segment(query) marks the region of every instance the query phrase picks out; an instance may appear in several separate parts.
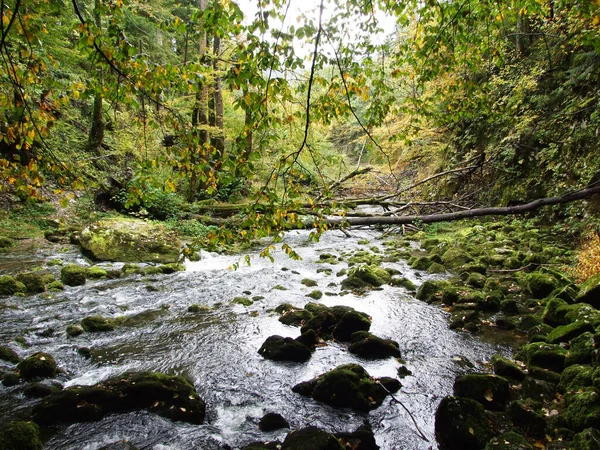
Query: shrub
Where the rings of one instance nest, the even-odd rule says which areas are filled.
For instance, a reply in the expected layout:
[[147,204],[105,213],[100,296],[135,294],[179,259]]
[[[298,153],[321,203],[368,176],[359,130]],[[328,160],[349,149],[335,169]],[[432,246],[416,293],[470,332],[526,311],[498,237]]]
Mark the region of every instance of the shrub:
[[568,271],[576,278],[578,282],[582,282],[596,274],[600,273],[600,236],[595,233],[586,236],[576,257],[576,264],[574,268]]

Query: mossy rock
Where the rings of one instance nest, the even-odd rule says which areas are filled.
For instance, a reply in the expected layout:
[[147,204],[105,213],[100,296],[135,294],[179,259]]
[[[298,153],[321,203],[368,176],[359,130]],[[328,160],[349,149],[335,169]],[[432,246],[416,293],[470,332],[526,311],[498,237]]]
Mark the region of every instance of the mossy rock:
[[87,278],[92,279],[103,279],[107,278],[107,270],[103,268],[96,266],[91,266],[87,268],[86,273]]
[[447,268],[443,265],[439,263],[435,262],[433,262],[427,269],[428,272],[432,274],[438,274],[445,273]]
[[46,261],[46,265],[49,267],[58,266],[62,266],[63,264],[63,260],[59,258],[56,258]]
[[54,281],[50,283],[46,286],[48,290],[60,291],[64,290],[64,285],[61,281],[57,280]]
[[499,311],[504,300],[504,294],[499,290],[495,290],[483,295],[477,300],[477,309],[481,311],[494,312]]
[[279,413],[269,412],[262,417],[259,422],[258,426],[261,431],[266,432],[284,428],[290,428],[289,422]]
[[479,450],[485,447],[491,437],[491,432],[489,422],[484,407],[478,402],[472,399],[449,396],[443,398],[437,409],[435,416],[435,432],[440,450]]
[[475,272],[471,273],[470,273],[466,281],[466,284],[474,288],[482,288],[485,286],[486,278],[485,276],[479,273]]
[[25,292],[26,288],[24,284],[18,281],[12,276],[5,275],[0,277],[0,295],[5,296],[13,295],[19,292]]
[[95,316],[89,316],[82,319],[81,324],[82,328],[87,332],[104,332],[111,331],[115,330],[116,322],[114,319],[97,315]]
[[143,269],[143,273],[144,275],[149,276],[161,274],[163,273],[159,266],[148,266]]
[[180,240],[162,224],[127,218],[117,218],[101,220],[83,230],[80,235],[80,245],[96,259],[108,261],[168,263],[174,263],[178,261],[182,245]]
[[424,271],[428,269],[432,264],[432,260],[428,257],[424,256],[420,257],[417,257],[410,265],[411,268],[415,270],[419,270]]
[[31,383],[26,386],[23,390],[23,395],[30,398],[44,398],[49,396],[62,390],[62,386],[58,383],[49,384],[45,383]]
[[299,326],[311,319],[314,316],[311,312],[304,309],[299,310],[297,309],[293,309],[285,312],[279,317],[279,321],[284,324],[294,326]]
[[568,324],[580,321],[590,322],[594,327],[600,326],[600,311],[586,303],[579,303],[571,305],[561,305],[557,310],[557,316],[562,318],[564,324]]
[[591,364],[596,353],[596,347],[594,344],[595,338],[593,333],[589,332],[585,332],[570,340],[565,362],[565,366],[570,366],[576,364]]
[[600,445],[600,431],[596,428],[587,428],[574,436],[572,440],[572,444],[574,449],[579,450],[597,450]]
[[11,247],[14,246],[14,242],[13,240],[9,238],[4,236],[0,236],[0,249],[6,249]]
[[28,380],[38,378],[54,378],[58,373],[58,368],[55,360],[50,354],[42,352],[38,352],[27,357],[17,365],[21,378]]
[[586,332],[591,332],[595,331],[593,325],[586,321],[582,321],[578,322],[574,322],[570,324],[557,327],[546,336],[546,341],[551,344],[556,344],[564,342],[568,342],[572,339]]
[[3,450],[43,450],[43,444],[40,437],[40,431],[38,425],[32,422],[18,421],[14,421],[9,423],[0,430],[0,448]]
[[192,304],[187,309],[188,312],[193,313],[206,313],[210,312],[211,308],[210,307],[206,305]]
[[525,362],[529,368],[535,366],[551,370],[560,374],[564,368],[565,360],[567,351],[562,346],[555,344],[548,344],[535,342],[523,346],[517,354],[517,357]]
[[559,308],[563,306],[567,306],[567,304],[564,300],[557,298],[552,298],[547,301],[543,312],[541,317],[543,322],[552,326],[556,326],[564,324],[564,315],[560,315],[557,313]]
[[583,302],[591,305],[597,309],[600,309],[600,272],[590,278],[580,285],[580,291],[575,300],[575,301],[579,303]]
[[316,315],[320,313],[325,312],[330,310],[330,308],[323,304],[314,302],[308,302],[304,307],[304,309],[310,312],[314,315]]
[[416,291],[416,287],[414,283],[410,280],[408,278],[402,277],[392,277],[389,283],[390,285],[399,287],[403,287],[409,291]]
[[161,273],[166,274],[171,274],[176,272],[185,271],[185,265],[178,263],[170,263],[166,264],[163,264],[158,267]]
[[345,364],[317,377],[313,380],[295,385],[292,390],[297,393],[311,397],[316,400],[337,408],[343,408],[348,407],[360,411],[368,411],[381,405],[387,393],[375,380],[371,378],[367,371],[358,364]]
[[442,256],[442,261],[445,266],[451,268],[458,268],[458,267],[474,261],[473,257],[469,254],[462,248],[458,247],[450,247]]
[[344,450],[344,448],[337,438],[333,435],[314,426],[306,427],[289,433],[281,446],[281,450]]
[[600,395],[595,388],[588,388],[581,391],[566,394],[564,398],[567,406],[564,418],[569,428],[575,431],[581,431],[587,428],[596,427],[600,424]]
[[143,274],[145,269],[144,269],[140,266],[138,264],[130,263],[125,263],[121,268],[121,273],[126,275],[139,274]]
[[457,268],[456,270],[459,274],[464,273],[477,273],[485,276],[487,273],[488,264],[487,264],[478,260],[473,262],[465,264]]
[[594,376],[596,369],[588,365],[573,365],[566,368],[561,375],[558,387],[559,392],[564,394],[570,392],[576,392],[593,386]]
[[87,422],[100,420],[108,414],[140,410],[143,409],[175,421],[182,421],[194,424],[200,424],[204,421],[205,411],[205,404],[189,381],[181,377],[157,373],[142,372],[122,374],[93,386],[76,386],[65,389],[42,400],[33,410],[33,419],[41,425],[52,425],[62,423]]
[[268,337],[257,352],[265,358],[275,361],[305,362],[311,358],[311,350],[306,345],[291,338],[274,335]]
[[314,280],[307,278],[305,278],[301,280],[301,284],[308,287],[314,287],[318,285],[318,283]]
[[390,339],[384,339],[376,336],[366,331],[357,331],[351,335],[351,344],[347,350],[351,353],[366,359],[382,359],[390,357],[395,357],[400,358],[401,354],[398,343]]
[[454,396],[469,398],[479,402],[483,405],[485,409],[496,411],[502,410],[506,404],[509,394],[509,382],[504,378],[499,376],[488,374],[466,374],[455,379],[454,386]]
[[281,285],[277,285],[273,287],[272,287],[271,291],[272,290],[286,291],[289,290],[285,287]]
[[6,361],[15,364],[19,363],[22,359],[16,352],[9,347],[5,346],[0,346],[0,360]]
[[437,293],[441,293],[444,288],[450,286],[449,282],[445,280],[428,280],[421,284],[421,285],[417,291],[416,298],[425,302],[430,303],[431,301]]
[[506,378],[517,381],[522,381],[526,377],[525,373],[516,363],[505,357],[499,354],[497,354],[492,357],[491,361],[493,369],[495,374],[500,376]]
[[247,297],[239,296],[232,299],[231,303],[233,304],[237,304],[241,305],[245,307],[251,306],[254,302],[249,298]]
[[354,333],[360,331],[369,331],[371,324],[371,320],[367,314],[353,310],[349,310],[342,315],[337,322],[332,332],[332,336],[336,339],[343,342],[350,341]]
[[61,281],[66,285],[71,286],[75,286],[84,285],[86,281],[87,275],[87,271],[85,267],[74,264],[68,264],[61,269]]
[[557,286],[557,282],[554,277],[548,274],[539,272],[533,272],[526,275],[526,283],[527,289],[533,298],[537,299],[541,299],[546,297],[552,293]]
[[315,300],[318,300],[322,298],[323,296],[323,295],[322,291],[318,290],[314,290],[307,294],[306,296]]
[[76,337],[80,335],[84,332],[84,329],[79,325],[69,325],[66,329],[66,334],[70,337]]
[[391,279],[391,275],[384,269],[378,266],[368,265],[363,265],[351,269],[347,278],[343,280],[341,284],[342,288],[351,290],[358,289],[363,289],[369,287],[378,287],[389,282]]
[[522,432],[527,436],[537,439],[545,438],[546,424],[545,416],[539,411],[535,410],[540,408],[539,403],[531,400],[518,400],[510,403],[507,409],[507,413],[510,419],[516,428]]
[[502,434],[491,439],[484,449],[485,450],[533,450],[533,446],[529,443],[525,437],[515,432],[509,431]]
[[42,273],[34,272],[27,272],[25,273],[21,273],[16,276],[16,280],[21,283],[25,286],[25,292],[31,294],[35,294],[45,292],[46,289]]

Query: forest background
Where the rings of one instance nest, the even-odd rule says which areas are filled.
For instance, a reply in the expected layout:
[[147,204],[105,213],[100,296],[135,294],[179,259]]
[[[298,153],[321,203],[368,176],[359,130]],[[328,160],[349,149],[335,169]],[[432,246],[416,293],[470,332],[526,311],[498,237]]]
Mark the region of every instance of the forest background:
[[[246,18],[238,3],[228,0],[173,1],[169,0],[1,0],[0,5],[0,169],[3,192],[15,203],[29,204],[54,199],[82,214],[110,209],[150,219],[163,220],[212,246],[278,236],[309,218],[317,233],[328,228],[326,217],[362,203],[380,205],[398,215],[464,211],[487,205],[506,206],[594,187],[600,179],[599,123],[600,18],[598,1],[479,0],[431,1],[322,0],[302,13],[294,0],[261,0]],[[545,211],[555,225],[578,234],[597,227],[595,209],[574,203]],[[225,220],[203,217],[209,211],[236,217]]]

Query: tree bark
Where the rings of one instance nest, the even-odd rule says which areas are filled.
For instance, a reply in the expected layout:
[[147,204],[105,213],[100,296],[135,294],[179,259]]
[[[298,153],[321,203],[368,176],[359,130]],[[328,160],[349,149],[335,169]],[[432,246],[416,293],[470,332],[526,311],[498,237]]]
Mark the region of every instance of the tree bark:
[[[97,74],[98,90],[94,97],[93,108],[92,113],[91,126],[88,137],[87,148],[88,152],[98,156],[101,156],[101,150],[104,138],[105,128],[105,124],[102,111],[103,107],[103,97],[102,93],[103,79],[103,71],[101,67],[97,67]],[[101,18],[99,12],[99,4],[101,0],[95,0],[94,9],[94,21],[99,30],[101,29]]]

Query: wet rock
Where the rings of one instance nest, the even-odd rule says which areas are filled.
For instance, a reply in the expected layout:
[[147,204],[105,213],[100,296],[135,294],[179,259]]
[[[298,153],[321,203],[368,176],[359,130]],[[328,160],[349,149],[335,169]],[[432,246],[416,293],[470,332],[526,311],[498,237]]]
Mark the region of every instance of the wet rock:
[[414,283],[407,278],[403,277],[393,277],[390,281],[390,285],[399,287],[403,287],[409,291],[416,291],[416,287]]
[[504,378],[499,376],[488,374],[468,374],[457,378],[454,384],[454,396],[469,398],[475,400],[483,405],[485,409],[496,411],[502,410],[506,404],[509,394],[509,382]]
[[[273,441],[275,442],[255,442],[248,445],[242,448],[242,450],[281,450],[281,448],[282,444],[278,441]],[[228,449],[230,447],[224,447],[224,450]]]
[[183,264],[177,263],[166,263],[168,264],[163,264],[158,267],[161,273],[166,274],[171,274],[182,271],[185,271],[185,267]]
[[503,316],[504,315],[500,316],[497,316],[494,322],[495,326],[500,329],[507,330],[514,330],[516,327],[515,321],[509,317]]
[[456,268],[471,262],[474,260],[472,256],[467,253],[464,249],[457,247],[450,247],[442,256],[442,261],[445,266],[451,268]]
[[512,401],[507,409],[507,413],[514,426],[527,436],[538,439],[545,438],[546,421],[543,415],[537,411],[526,402],[522,401]]
[[586,332],[570,340],[569,344],[569,348],[566,355],[565,366],[570,366],[576,364],[588,364],[592,363],[593,359],[597,352],[594,342],[594,335],[590,332]]
[[310,349],[313,350],[318,342],[318,336],[314,330],[308,330],[295,339],[298,342],[304,345]]
[[321,337],[328,339],[331,337],[331,334],[338,321],[334,314],[328,310],[320,312],[315,315],[304,324],[301,329],[302,334],[309,330],[313,330]]
[[178,261],[181,247],[181,243],[174,233],[168,231],[164,225],[153,222],[126,218],[103,219],[84,229],[80,236],[80,245],[96,259],[108,261],[173,263]]
[[39,378],[54,378],[58,373],[58,368],[54,359],[50,354],[42,352],[38,352],[27,357],[17,365],[21,378],[28,380]]
[[39,428],[35,423],[22,421],[12,421],[0,430],[0,448],[4,450],[42,450],[43,446],[41,441]]
[[600,424],[600,396],[597,390],[592,388],[588,388],[584,390],[565,394],[565,402],[567,407],[564,413],[564,417],[568,427],[575,431],[581,431],[587,428],[596,427]]
[[16,280],[21,283],[25,286],[25,292],[31,294],[35,294],[45,292],[45,284],[42,277],[42,273],[29,272],[21,273],[16,276]]
[[483,288],[485,284],[486,280],[485,276],[479,273],[475,272],[472,272],[468,277],[466,281],[466,284],[474,288]]
[[380,448],[376,443],[373,432],[369,424],[367,424],[360,427],[353,432],[348,433],[348,432],[335,433],[334,435],[338,438],[344,449],[361,450],[377,450]]
[[69,325],[66,329],[66,334],[70,337],[75,337],[81,335],[84,331],[84,330],[81,326],[77,325]]
[[317,282],[313,280],[308,278],[305,278],[301,280],[301,284],[308,287],[315,287],[319,284]]
[[107,278],[107,270],[103,268],[96,266],[91,266],[87,268],[86,273],[87,278],[94,279],[103,279]]
[[594,376],[594,368],[587,365],[574,365],[565,369],[561,375],[559,384],[558,385],[558,390],[563,393],[574,392],[593,386]]
[[499,376],[517,381],[521,381],[525,379],[525,372],[515,363],[507,358],[497,354],[493,356],[491,360],[493,369],[495,374]]
[[1,374],[2,378],[2,384],[7,387],[9,387],[14,386],[19,384],[20,380],[19,374],[14,372],[6,372]]
[[440,263],[434,262],[428,267],[427,271],[432,274],[438,274],[445,273],[446,271],[446,267]]
[[600,273],[591,277],[583,283],[582,283],[580,287],[580,291],[575,300],[578,303],[586,303],[591,305],[597,309],[600,309]]
[[332,333],[333,337],[338,340],[344,342],[350,341],[353,334],[358,331],[369,331],[371,324],[371,320],[367,314],[353,310],[349,310],[342,315],[335,326]]
[[486,446],[484,450],[533,450],[533,448],[525,438],[521,435],[517,433],[510,431],[493,438]]
[[429,257],[423,256],[415,259],[409,266],[415,270],[419,270],[424,271],[428,269],[432,264],[432,260]]
[[0,277],[0,295],[4,296],[13,295],[19,292],[25,292],[25,287],[23,283],[19,282],[12,276],[5,275]]
[[348,407],[360,411],[367,411],[379,407],[388,393],[376,383],[377,380],[371,378],[367,371],[358,364],[347,364],[338,367],[317,377],[310,381],[297,384],[291,389],[297,393],[310,397],[334,407],[341,408]]
[[260,419],[259,426],[259,430],[266,432],[283,428],[290,428],[288,421],[280,414],[271,412],[266,414]]
[[557,344],[563,342],[567,342],[576,337],[586,332],[595,332],[594,326],[590,323],[586,321],[581,321],[579,322],[575,322],[567,325],[559,326],[549,333],[546,337],[547,342],[551,344]]
[[86,281],[86,268],[75,264],[68,264],[61,269],[61,281],[66,285],[71,286],[75,286],[84,285]]
[[188,312],[193,313],[206,313],[210,312],[210,307],[206,305],[192,304],[187,309]]
[[82,328],[87,332],[102,332],[113,331],[115,328],[115,320],[101,316],[89,316],[82,319],[81,324]]
[[292,338],[274,335],[267,338],[266,340],[258,351],[259,354],[265,358],[276,361],[281,361],[304,362],[311,358],[311,352],[308,347]]
[[23,389],[23,393],[26,397],[33,398],[44,398],[49,396],[62,390],[62,386],[58,384],[34,383],[28,385]]
[[329,433],[312,426],[291,432],[285,439],[281,448],[283,450],[344,450],[344,449],[336,437]]
[[427,280],[422,284],[417,291],[416,298],[426,302],[431,303],[434,298],[435,294],[441,293],[444,288],[450,285],[449,281],[443,280]]
[[22,360],[16,352],[9,347],[5,346],[0,346],[0,360],[2,360],[15,364],[19,363]]
[[400,357],[401,355],[398,342],[388,339],[384,339],[376,336],[366,331],[359,331],[351,335],[351,343],[348,350],[352,353],[366,359],[381,359],[391,357]]
[[322,291],[318,290],[314,290],[307,294],[306,296],[315,300],[318,300],[322,298],[323,296],[323,295]]
[[199,424],[203,423],[205,412],[205,402],[199,397],[191,383],[182,377],[143,372],[144,373],[127,373],[93,386],[74,386],[48,397],[34,407],[33,416],[36,422],[43,425],[96,421],[111,413],[124,412],[144,409],[172,420]]
[[309,320],[313,317],[312,313],[304,309],[298,310],[297,308],[292,310],[286,311],[283,315],[279,317],[279,321],[284,324],[294,326],[299,326]]
[[363,265],[353,268],[348,271],[348,277],[342,281],[341,286],[344,289],[351,290],[378,287],[389,282],[391,279],[391,275],[384,269],[375,265]]
[[254,302],[249,298],[247,297],[240,296],[233,298],[231,302],[233,304],[239,304],[245,307],[251,306]]
[[440,450],[476,450],[483,449],[491,437],[491,432],[487,416],[483,407],[480,403],[472,399],[448,396],[444,398],[439,405],[435,415],[435,428],[436,438],[439,444]]
[[522,381],[522,386],[521,393],[523,398],[527,398],[538,401],[541,401],[554,398],[555,394],[556,385],[552,383],[542,380],[536,379],[528,376]]

